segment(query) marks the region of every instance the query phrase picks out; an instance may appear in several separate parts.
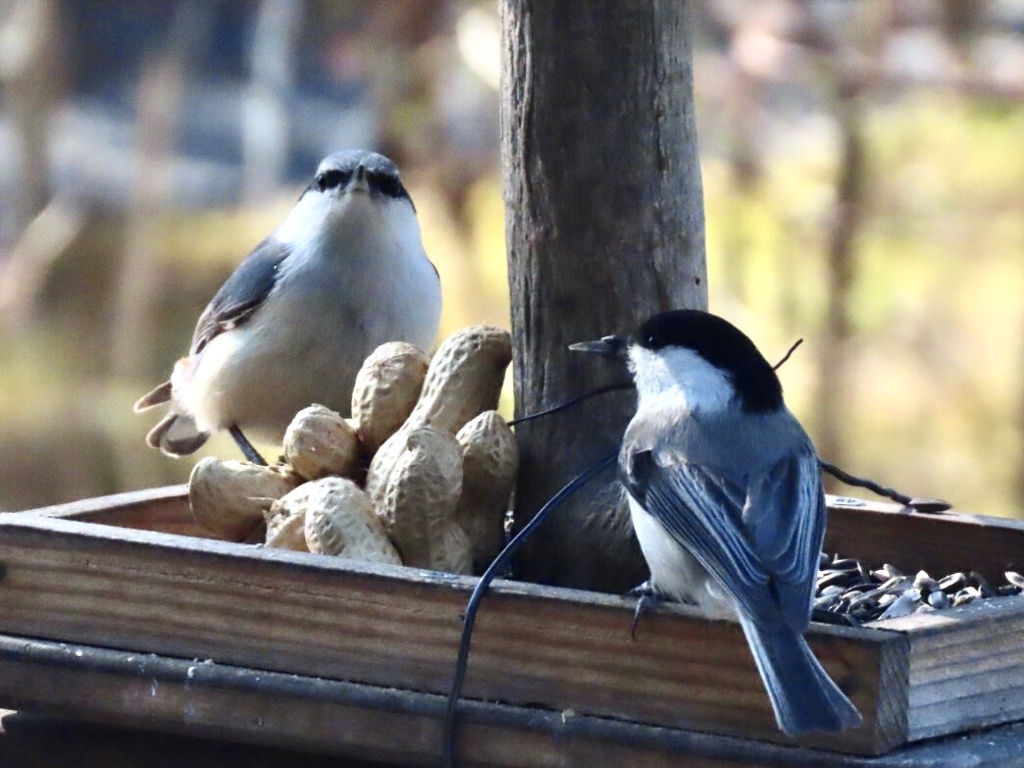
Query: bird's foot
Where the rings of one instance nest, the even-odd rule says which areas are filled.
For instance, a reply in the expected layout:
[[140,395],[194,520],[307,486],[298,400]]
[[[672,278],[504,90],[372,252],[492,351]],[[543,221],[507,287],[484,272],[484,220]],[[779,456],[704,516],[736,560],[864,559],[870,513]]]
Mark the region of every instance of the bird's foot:
[[267,462],[237,426],[233,426],[229,428],[229,433],[236,443],[243,455],[250,462],[262,466],[268,466]]
[[650,580],[648,580],[628,591],[627,595],[639,598],[636,604],[630,628],[630,633],[631,639],[635,639],[637,624],[642,614],[663,600],[656,590]]

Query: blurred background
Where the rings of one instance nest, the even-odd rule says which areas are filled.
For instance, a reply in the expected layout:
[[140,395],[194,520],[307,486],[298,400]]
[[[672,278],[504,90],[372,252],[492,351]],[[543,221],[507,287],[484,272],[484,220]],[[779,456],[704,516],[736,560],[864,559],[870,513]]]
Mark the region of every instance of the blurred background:
[[[418,209],[428,252],[441,272],[445,294],[443,334],[477,321],[508,325],[498,124],[500,30],[496,2],[465,0],[105,0],[0,0],[0,511],[185,481],[196,457],[175,461],[147,448],[142,439],[157,417],[132,414],[133,401],[163,379],[186,349],[197,317],[228,273],[288,212],[322,156],[343,147],[374,147],[396,160]],[[790,407],[807,426],[823,458],[912,495],[945,497],[965,511],[1024,517],[1024,10],[1024,0],[694,0],[695,83],[705,194],[711,308],[746,329],[770,360],[778,360],[798,337],[806,341],[780,371]],[[230,441],[217,438],[201,453],[236,457]]]

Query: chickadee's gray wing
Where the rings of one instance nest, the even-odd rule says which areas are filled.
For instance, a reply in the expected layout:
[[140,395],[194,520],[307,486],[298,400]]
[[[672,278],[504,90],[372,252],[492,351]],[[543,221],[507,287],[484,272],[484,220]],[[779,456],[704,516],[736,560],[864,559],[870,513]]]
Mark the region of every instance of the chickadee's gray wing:
[[748,487],[747,526],[751,532],[754,547],[776,582],[776,591],[788,625],[795,628],[807,627],[826,520],[825,503],[818,460],[813,449],[808,442],[799,450],[787,455]]
[[663,453],[656,457],[652,451],[640,451],[629,456],[624,470],[626,484],[630,493],[665,529],[678,543],[689,551],[729,592],[743,610],[767,629],[778,625],[780,614],[773,606],[773,577],[756,551],[743,523],[746,490],[696,465]]
[[220,288],[204,311],[199,320],[192,340],[191,353],[196,355],[216,336],[245,322],[264,302],[276,283],[280,266],[288,256],[291,250],[289,246],[272,237],[268,237],[245,259]]

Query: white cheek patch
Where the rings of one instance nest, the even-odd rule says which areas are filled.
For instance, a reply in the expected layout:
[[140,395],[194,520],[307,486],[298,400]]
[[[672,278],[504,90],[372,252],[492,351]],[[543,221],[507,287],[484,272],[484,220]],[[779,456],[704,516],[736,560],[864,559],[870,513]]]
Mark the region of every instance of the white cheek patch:
[[667,397],[684,404],[690,411],[719,412],[729,406],[736,394],[728,376],[707,361],[694,350],[682,347],[667,347],[655,352],[635,345],[630,350],[630,364],[638,391],[641,407],[653,406],[653,401]]

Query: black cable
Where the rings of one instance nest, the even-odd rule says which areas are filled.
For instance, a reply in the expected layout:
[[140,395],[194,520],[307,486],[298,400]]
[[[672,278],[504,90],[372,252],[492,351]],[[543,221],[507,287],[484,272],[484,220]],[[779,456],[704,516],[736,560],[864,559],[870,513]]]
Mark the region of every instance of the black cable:
[[447,703],[443,734],[442,765],[446,768],[454,768],[454,747],[457,706],[467,667],[473,628],[477,611],[484,594],[497,574],[503,571],[511,557],[523,542],[558,505],[565,499],[615,461],[618,454],[618,449],[579,474],[546,502],[526,526],[521,529],[496,557],[480,578],[469,598],[463,618],[463,628],[458,650],[455,669]]
[[603,394],[612,391],[635,388],[632,381],[627,383],[621,383],[604,386],[580,395],[553,407],[531,414],[526,415],[509,421],[509,426],[515,426],[538,418],[556,413],[564,409],[597,395]]
[[891,488],[882,486],[868,479],[857,477],[819,458],[818,462],[820,469],[835,477],[842,482],[854,487],[864,488],[873,492],[878,495],[889,499],[905,506],[911,506],[914,499]]

